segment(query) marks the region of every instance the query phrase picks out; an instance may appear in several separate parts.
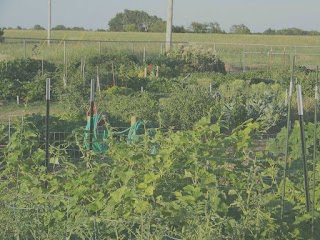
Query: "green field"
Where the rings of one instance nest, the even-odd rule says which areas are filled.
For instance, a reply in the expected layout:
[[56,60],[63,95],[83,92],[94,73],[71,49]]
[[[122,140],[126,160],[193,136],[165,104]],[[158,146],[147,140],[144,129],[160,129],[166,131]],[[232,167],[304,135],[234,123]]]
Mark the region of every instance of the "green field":
[[[114,51],[130,50],[136,53],[143,58],[145,48],[147,57],[155,54],[157,55],[165,52],[165,33],[117,32],[70,31],[52,31],[51,36],[52,40],[50,49],[46,44],[47,31],[23,30],[6,30],[4,35],[7,39],[4,43],[0,45],[0,61],[16,58],[26,57],[49,60],[60,62],[79,60],[93,54]],[[314,65],[318,65],[320,61],[320,38],[317,36],[290,36],[250,35],[215,34],[173,33],[174,48],[181,44],[194,46],[197,45],[204,45],[206,49],[215,51],[226,64],[228,70],[244,70],[260,68],[267,69],[282,66],[289,67],[292,57],[297,55],[297,64],[309,66]]]
[[[320,36],[282,36],[260,35],[247,35],[225,34],[208,34],[186,33],[173,33],[173,42],[206,42],[226,44],[226,43],[235,44],[255,44],[278,45],[312,46],[316,46],[320,47]],[[123,32],[104,32],[82,31],[52,31],[51,34],[52,39],[81,40],[122,41],[165,41],[165,33],[152,33],[130,32],[131,33]],[[4,37],[21,38],[47,38],[47,31],[25,30],[6,30]]]

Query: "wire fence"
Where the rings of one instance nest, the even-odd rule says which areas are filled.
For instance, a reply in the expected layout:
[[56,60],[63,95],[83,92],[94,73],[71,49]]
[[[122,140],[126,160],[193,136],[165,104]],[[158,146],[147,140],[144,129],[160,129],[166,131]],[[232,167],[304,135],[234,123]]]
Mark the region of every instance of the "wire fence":
[[[52,39],[49,47],[46,39],[26,38],[6,38],[4,42],[0,45],[0,53],[3,56],[1,60],[16,58],[29,58],[40,59],[57,63],[65,64],[67,68],[70,62],[87,58],[91,56],[103,53],[129,51],[133,53],[144,63],[148,58],[161,55],[165,53],[165,42],[161,41],[112,41],[90,40],[74,40]],[[264,69],[268,70],[280,68],[289,69],[291,60],[295,55],[296,59],[296,64],[310,68],[320,64],[320,46],[272,45],[268,44],[236,44],[208,42],[173,42],[173,53],[176,48],[183,46],[203,46],[207,51],[211,51],[221,58],[225,64],[227,72],[237,72],[242,71]]]

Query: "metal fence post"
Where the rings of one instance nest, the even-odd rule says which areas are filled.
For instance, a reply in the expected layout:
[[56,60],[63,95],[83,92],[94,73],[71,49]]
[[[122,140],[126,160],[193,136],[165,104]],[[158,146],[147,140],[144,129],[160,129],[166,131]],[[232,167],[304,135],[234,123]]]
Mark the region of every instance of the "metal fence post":
[[24,47],[24,58],[26,58],[26,40],[23,41]]

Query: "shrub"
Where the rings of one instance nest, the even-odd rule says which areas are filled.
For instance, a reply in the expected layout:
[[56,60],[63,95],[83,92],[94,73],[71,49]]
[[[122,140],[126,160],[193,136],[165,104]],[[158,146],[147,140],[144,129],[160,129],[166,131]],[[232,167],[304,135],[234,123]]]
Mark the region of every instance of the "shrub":
[[[17,59],[9,61],[5,65],[4,63],[0,64],[0,82],[1,86],[0,93],[0,97],[3,99],[10,100],[15,99],[18,94],[21,100],[31,99],[38,94],[38,97],[46,95],[42,87],[35,85],[39,84],[45,86],[45,81],[41,82],[40,78],[44,79],[57,70],[55,65],[44,60],[44,77],[40,77],[42,65],[41,60],[27,59]],[[26,96],[30,93],[34,96],[32,97]],[[31,86],[35,88],[36,89],[31,89]],[[30,92],[33,91],[34,93]],[[35,83],[32,82],[35,81]]]
[[169,53],[169,57],[170,56],[177,59],[182,60],[186,63],[183,67],[183,72],[207,72],[205,71],[212,72],[217,72],[226,73],[224,64],[215,53],[214,49],[201,45],[178,45],[173,52]]
[[210,94],[209,91],[198,87],[191,86],[184,88],[176,88],[174,92],[170,97],[166,98],[160,99],[159,105],[161,114],[162,125],[165,127],[173,126],[177,129],[189,129],[199,120],[209,112],[212,107],[215,112],[214,116],[220,115],[220,112],[216,105],[214,100]]
[[0,42],[1,44],[4,40],[3,34],[4,36],[4,30],[2,29],[0,29]]
[[133,93],[133,90],[129,88],[125,87],[114,86],[106,90],[101,94],[104,95],[125,95],[125,96],[129,95]]

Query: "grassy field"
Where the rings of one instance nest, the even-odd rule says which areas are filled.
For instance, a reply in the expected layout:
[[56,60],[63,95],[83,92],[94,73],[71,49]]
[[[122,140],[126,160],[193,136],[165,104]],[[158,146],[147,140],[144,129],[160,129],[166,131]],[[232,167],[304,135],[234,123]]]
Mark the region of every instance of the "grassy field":
[[[41,31],[31,30],[6,30],[4,35],[8,39],[2,44],[0,44],[0,61],[16,58],[27,57],[35,58],[58,62],[78,60],[101,52],[130,50],[140,55],[142,60],[145,48],[147,57],[152,54],[161,54],[164,50],[165,44],[165,33],[150,33],[132,32],[128,33],[116,32],[71,31],[52,31],[51,36],[53,40],[50,48],[45,41],[47,34],[46,30]],[[250,35],[216,34],[173,33],[174,48],[178,43],[183,43],[191,45],[204,45],[204,49],[211,49],[216,52],[231,70],[236,69],[240,69],[273,68],[279,66],[289,67],[293,55],[295,55],[297,64],[309,66],[314,65],[320,65],[320,36],[294,36]],[[26,40],[25,42],[21,39],[14,40],[8,38],[35,38],[43,40]],[[65,45],[63,40],[66,40]],[[77,40],[84,40],[80,42]]]
[[[228,43],[233,44],[255,44],[278,45],[310,46],[320,46],[320,36],[279,36],[265,35],[247,35],[225,34],[205,34],[183,33],[173,33],[173,41],[178,42],[207,42],[224,44]],[[165,33],[152,33],[130,32],[126,33],[120,32],[104,32],[82,31],[52,31],[50,36],[54,39],[79,40],[124,41],[165,41]],[[47,31],[25,30],[6,30],[4,37],[21,38],[47,38]]]
[[[36,114],[45,115],[46,111],[46,105],[42,102],[34,102],[36,103],[24,104],[7,103],[0,106],[1,111],[0,118],[0,123],[8,124],[9,120],[10,119],[15,119],[15,117],[18,117],[28,115]],[[50,114],[53,115],[58,115],[62,113],[63,109],[56,103],[52,103],[50,107]]]

